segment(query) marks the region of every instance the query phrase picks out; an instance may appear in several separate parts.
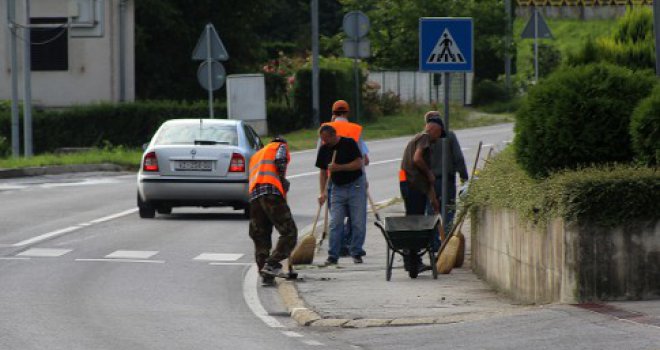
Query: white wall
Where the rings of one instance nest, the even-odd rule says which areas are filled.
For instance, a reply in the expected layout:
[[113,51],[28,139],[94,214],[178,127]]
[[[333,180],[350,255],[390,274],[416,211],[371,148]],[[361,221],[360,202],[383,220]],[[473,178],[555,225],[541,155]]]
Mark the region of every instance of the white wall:
[[[120,96],[119,61],[119,0],[103,0],[104,14],[103,27],[103,37],[71,37],[71,28],[69,32],[68,45],[68,57],[69,67],[68,71],[33,71],[31,83],[33,104],[51,107],[58,107],[104,101],[109,102],[118,102]],[[134,2],[130,0],[126,2],[125,55],[125,100],[130,101],[135,99],[134,58]],[[3,1],[0,11],[0,22],[2,35],[0,35],[0,66],[2,77],[0,81],[0,99],[11,100],[11,58],[9,50],[10,31],[7,26],[6,1]],[[31,17],[67,17],[69,0],[30,0]],[[18,39],[19,97],[23,97],[23,41]],[[16,0],[16,21],[25,24],[24,0]],[[18,35],[22,37],[22,31]]]

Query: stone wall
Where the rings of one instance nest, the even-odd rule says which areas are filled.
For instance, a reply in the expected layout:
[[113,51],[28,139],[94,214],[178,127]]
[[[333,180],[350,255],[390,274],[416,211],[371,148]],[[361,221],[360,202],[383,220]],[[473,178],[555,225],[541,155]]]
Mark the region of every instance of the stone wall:
[[496,288],[511,295],[514,299],[529,303],[545,303],[558,302],[571,303],[594,300],[635,300],[660,298],[660,221],[652,223],[642,223],[609,229],[590,224],[568,224],[560,219],[555,219],[545,227],[536,226],[522,219],[514,211],[482,208],[473,211],[471,234],[472,266],[477,274]]

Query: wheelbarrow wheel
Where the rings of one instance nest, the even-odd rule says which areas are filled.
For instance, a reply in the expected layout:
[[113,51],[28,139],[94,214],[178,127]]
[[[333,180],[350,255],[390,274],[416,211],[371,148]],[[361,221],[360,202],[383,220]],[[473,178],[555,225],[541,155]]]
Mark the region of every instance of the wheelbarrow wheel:
[[386,281],[390,281],[392,273],[392,267],[394,251],[390,253],[389,245],[387,246],[386,263]]
[[412,254],[408,257],[409,259],[409,277],[413,279],[417,278],[419,272],[418,263],[417,265],[417,260]]

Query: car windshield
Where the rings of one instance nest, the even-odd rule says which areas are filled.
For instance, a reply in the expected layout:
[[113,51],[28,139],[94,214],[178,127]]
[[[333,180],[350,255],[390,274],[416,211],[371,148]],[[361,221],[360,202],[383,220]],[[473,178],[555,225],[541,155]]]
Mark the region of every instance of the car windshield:
[[155,142],[156,145],[194,144],[203,145],[224,144],[238,146],[238,134],[235,126],[227,125],[213,125],[203,124],[200,129],[200,124],[192,125],[171,124],[173,125],[164,125]]

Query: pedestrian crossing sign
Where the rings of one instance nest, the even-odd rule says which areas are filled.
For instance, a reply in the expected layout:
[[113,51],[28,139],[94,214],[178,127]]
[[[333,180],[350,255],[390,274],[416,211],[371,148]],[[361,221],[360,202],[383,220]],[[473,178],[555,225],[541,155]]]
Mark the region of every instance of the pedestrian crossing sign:
[[420,18],[419,33],[420,42],[419,43],[419,59],[420,71],[427,72],[473,72],[473,23],[471,18]]

